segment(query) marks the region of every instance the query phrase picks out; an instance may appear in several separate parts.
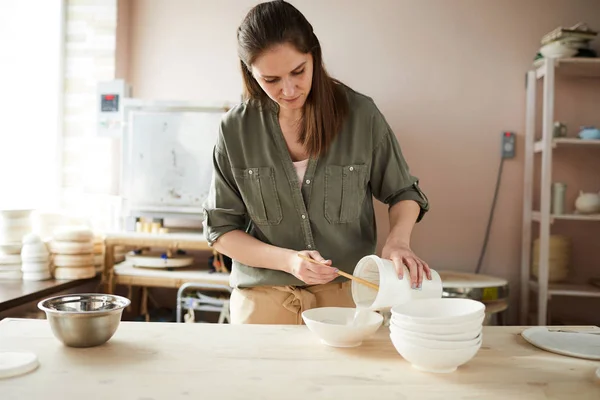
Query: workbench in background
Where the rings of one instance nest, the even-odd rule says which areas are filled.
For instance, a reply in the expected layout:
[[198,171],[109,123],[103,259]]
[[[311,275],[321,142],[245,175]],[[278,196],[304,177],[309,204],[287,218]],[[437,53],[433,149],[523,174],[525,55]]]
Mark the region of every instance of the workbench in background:
[[152,233],[130,232],[114,232],[105,234],[105,260],[102,281],[107,293],[115,293],[117,284],[127,286],[129,291],[128,297],[133,298],[133,287],[141,287],[140,314],[145,315],[148,321],[148,287],[177,289],[185,283],[205,283],[229,286],[229,273],[212,272],[205,268],[193,267],[175,268],[171,270],[133,267],[127,260],[116,265],[115,260],[115,247],[122,246],[137,248],[159,248],[173,252],[180,250],[213,252],[202,233]]
[[32,302],[36,302],[41,300],[78,287],[100,282],[99,277],[87,279],[65,280],[52,279],[41,281],[28,281],[24,280],[4,281],[0,281],[0,314],[4,313]]

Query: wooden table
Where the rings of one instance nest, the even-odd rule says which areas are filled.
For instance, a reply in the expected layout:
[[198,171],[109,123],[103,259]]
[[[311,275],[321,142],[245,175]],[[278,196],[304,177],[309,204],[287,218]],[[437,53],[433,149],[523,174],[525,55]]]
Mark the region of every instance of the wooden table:
[[95,277],[90,279],[64,280],[53,279],[42,281],[26,281],[22,280],[8,281],[0,281],[0,312],[34,301],[53,295],[62,291],[70,289],[96,279]]
[[177,288],[187,282],[219,284],[229,286],[229,274],[221,273],[211,274],[208,270],[190,269],[157,270],[148,268],[135,268],[126,262],[115,265],[114,250],[116,246],[155,247],[174,250],[178,249],[208,251],[212,251],[202,233],[152,233],[130,232],[109,232],[104,235],[105,253],[105,259],[102,282],[107,293],[115,293],[116,285],[120,284],[128,286],[130,300],[133,295],[132,290],[133,286],[141,287],[140,314],[145,316],[146,320],[149,321],[148,304],[149,296],[148,287]]
[[122,322],[114,337],[104,346],[86,349],[66,348],[54,338],[46,321],[7,319],[0,322],[0,350],[32,351],[38,355],[40,367],[32,373],[0,382],[1,399],[43,399],[48,400],[81,399],[297,399],[305,400],[324,399],[404,399],[477,400],[600,399],[600,384],[593,375],[600,363],[557,355],[540,350],[528,344],[520,336],[523,327],[484,327],[483,346],[475,358],[452,374],[430,374],[417,371],[401,358],[390,342],[387,329],[383,328],[360,347],[349,349],[332,348],[322,345],[305,326],[285,326]]
[[[169,249],[180,249],[212,251],[203,235],[199,233],[167,233],[163,234],[155,233],[125,232],[109,232],[104,234],[105,254],[105,260],[103,274],[103,282],[106,286],[107,293],[114,293],[115,285],[120,284],[139,286],[145,286],[146,282],[142,274],[129,275],[121,274],[115,274],[114,266],[115,268],[114,247],[119,246],[152,247],[157,247]],[[160,283],[161,277],[153,280],[153,286],[171,287],[167,281],[166,286]]]
[[172,270],[134,267],[130,262],[125,261],[114,266],[115,281],[120,284],[149,287],[153,287],[178,288],[185,283],[192,282],[217,284],[229,286],[229,274],[212,272],[205,269],[193,268],[194,267],[174,268]]

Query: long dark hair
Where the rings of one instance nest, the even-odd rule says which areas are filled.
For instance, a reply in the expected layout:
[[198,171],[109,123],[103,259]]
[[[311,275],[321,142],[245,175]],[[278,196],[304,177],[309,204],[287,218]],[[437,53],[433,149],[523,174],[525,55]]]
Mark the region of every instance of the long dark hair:
[[244,99],[257,101],[264,105],[272,101],[262,89],[251,73],[251,65],[262,52],[275,45],[287,43],[292,45],[300,52],[306,54],[311,53],[314,64],[311,90],[305,102],[300,128],[299,141],[311,156],[317,156],[325,153],[341,128],[344,120],[348,113],[348,102],[339,82],[329,76],[323,64],[321,47],[311,25],[299,10],[283,0],[277,0],[259,4],[250,10],[237,31],[238,51],[244,86]]

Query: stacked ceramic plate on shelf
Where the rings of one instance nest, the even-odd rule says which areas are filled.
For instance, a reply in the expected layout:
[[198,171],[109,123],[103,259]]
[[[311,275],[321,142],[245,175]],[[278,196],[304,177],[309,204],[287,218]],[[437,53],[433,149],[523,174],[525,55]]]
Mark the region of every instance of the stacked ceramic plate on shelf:
[[23,280],[36,281],[46,280],[51,278],[50,269],[50,254],[46,245],[37,234],[27,234],[23,239],[23,243],[21,251],[21,257],[22,263],[21,268]]
[[485,305],[478,301],[461,298],[432,298],[413,301],[391,308],[392,316],[390,323],[390,337],[394,346],[401,356],[417,369],[429,372],[446,373],[455,371],[459,366],[465,364],[473,358],[481,347],[482,339],[482,327],[485,314]]
[[83,279],[95,277],[96,273],[94,254],[94,236],[92,231],[86,227],[78,227],[61,227],[54,231],[50,246],[54,268],[53,274],[56,279]]
[[12,248],[5,245],[0,246],[0,281],[5,280],[21,280],[22,278],[21,265],[20,246]]
[[20,245],[24,236],[32,232],[33,226],[31,219],[32,210],[0,210],[0,245],[13,245],[17,246]]
[[29,234],[32,230],[31,216],[32,210],[0,210],[0,280],[22,280],[21,263],[21,256],[22,240],[25,235]]
[[104,264],[104,247],[105,249],[103,237],[99,235],[95,235],[93,239],[93,245],[94,263],[95,271],[98,273],[102,272]]

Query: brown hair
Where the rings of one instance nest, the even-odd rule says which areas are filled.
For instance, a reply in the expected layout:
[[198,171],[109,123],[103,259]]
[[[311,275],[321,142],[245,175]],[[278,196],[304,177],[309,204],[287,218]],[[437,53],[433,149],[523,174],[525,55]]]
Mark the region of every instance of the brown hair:
[[311,53],[314,65],[311,90],[305,102],[300,129],[299,141],[312,157],[325,153],[341,128],[348,111],[348,102],[339,82],[328,75],[323,64],[321,47],[311,25],[302,14],[293,5],[281,0],[277,0],[259,4],[250,10],[237,31],[238,49],[244,87],[244,100],[256,100],[265,105],[272,101],[262,89],[251,73],[251,65],[262,52],[275,45],[286,43],[293,45],[298,51],[305,54]]

